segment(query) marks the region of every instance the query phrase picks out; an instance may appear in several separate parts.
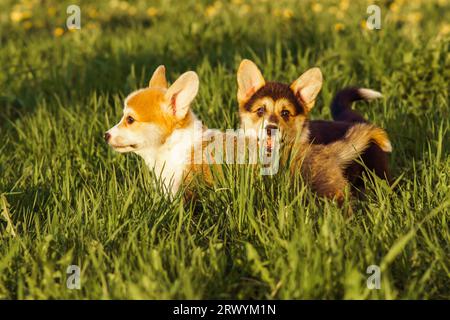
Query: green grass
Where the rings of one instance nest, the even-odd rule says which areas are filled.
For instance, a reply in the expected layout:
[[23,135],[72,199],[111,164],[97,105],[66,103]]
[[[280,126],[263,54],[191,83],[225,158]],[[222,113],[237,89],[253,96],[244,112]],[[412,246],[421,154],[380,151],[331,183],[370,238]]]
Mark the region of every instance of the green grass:
[[[247,1],[217,4],[204,1],[158,1],[148,6],[142,1],[133,2],[128,7],[115,1],[81,1],[82,29],[55,37],[53,29],[64,25],[66,6],[59,1],[46,1],[47,8],[38,1],[21,1],[19,6],[8,0],[0,3],[0,140],[0,298],[5,299],[135,299],[200,298],[323,299],[450,299],[450,138],[449,86],[450,80],[449,30],[450,7],[446,1],[377,1],[382,9],[382,29],[374,32],[361,27],[369,2],[360,1],[345,9],[345,1],[323,1],[320,9],[309,1]],[[325,83],[311,118],[330,119],[329,103],[335,93],[347,85],[359,85],[382,91],[386,99],[354,106],[366,117],[389,132],[394,148],[390,161],[397,182],[392,188],[377,179],[367,179],[368,192],[366,201],[354,201],[354,215],[349,221],[335,204],[317,198],[299,181],[290,186],[291,178],[284,171],[271,178],[252,175],[250,170],[231,170],[214,190],[203,190],[199,201],[184,204],[180,199],[169,203],[154,187],[152,174],[138,156],[116,154],[102,141],[102,134],[120,119],[123,99],[132,90],[145,85],[156,65],[165,64],[171,81],[186,70],[195,70],[201,79],[200,92],[192,108],[210,128],[236,128],[238,124],[236,94],[236,68],[243,57],[256,61],[267,79],[289,82],[311,66],[321,67]],[[81,290],[66,289],[67,266],[73,264],[81,266]],[[381,290],[368,290],[366,268],[371,265],[381,266]],[[11,21],[12,11],[32,12],[20,21]]]

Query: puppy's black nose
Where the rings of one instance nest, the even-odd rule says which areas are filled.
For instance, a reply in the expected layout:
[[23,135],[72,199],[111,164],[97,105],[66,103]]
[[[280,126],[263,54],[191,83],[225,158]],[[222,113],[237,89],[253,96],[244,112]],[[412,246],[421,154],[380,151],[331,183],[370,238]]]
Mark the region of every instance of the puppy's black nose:
[[104,138],[105,142],[108,142],[111,136],[111,134],[107,132],[104,134]]
[[267,125],[266,128],[267,135],[269,136],[273,135],[271,134],[276,132],[274,131],[278,129],[278,127],[274,125]]

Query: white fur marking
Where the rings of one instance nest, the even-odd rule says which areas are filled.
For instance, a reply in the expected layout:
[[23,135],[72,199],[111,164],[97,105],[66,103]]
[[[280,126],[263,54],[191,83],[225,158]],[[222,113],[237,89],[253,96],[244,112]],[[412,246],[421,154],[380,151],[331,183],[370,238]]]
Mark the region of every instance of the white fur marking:
[[380,98],[384,97],[383,96],[380,92],[370,89],[366,88],[359,88],[358,91],[361,96],[366,100],[372,100]]

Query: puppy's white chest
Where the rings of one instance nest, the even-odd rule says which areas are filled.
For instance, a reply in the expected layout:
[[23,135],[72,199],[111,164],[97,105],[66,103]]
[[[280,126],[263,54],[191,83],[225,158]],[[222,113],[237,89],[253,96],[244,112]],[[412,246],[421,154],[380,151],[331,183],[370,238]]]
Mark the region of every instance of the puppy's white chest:
[[180,129],[173,134],[166,142],[163,146],[156,150],[143,156],[148,167],[155,172],[156,176],[161,179],[166,191],[173,195],[177,192],[182,182],[184,173],[190,162],[190,157],[194,139],[192,130],[184,129]]
[[161,179],[167,191],[174,195],[178,190],[181,184],[183,178],[183,174],[187,165],[187,151],[184,147],[183,149],[173,150],[163,150],[155,166],[155,172],[157,175],[161,174]]

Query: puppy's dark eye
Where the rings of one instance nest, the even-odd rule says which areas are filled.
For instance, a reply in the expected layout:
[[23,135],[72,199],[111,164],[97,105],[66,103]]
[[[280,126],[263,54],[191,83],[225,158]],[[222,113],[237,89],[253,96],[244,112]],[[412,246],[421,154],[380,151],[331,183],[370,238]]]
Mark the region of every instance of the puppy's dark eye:
[[265,107],[263,106],[259,108],[258,108],[256,112],[258,116],[262,117],[261,116],[263,115],[265,111]]
[[287,110],[282,110],[281,112],[281,116],[284,118],[288,118],[290,114],[291,113]]
[[126,118],[127,125],[128,124],[130,125],[135,122],[135,119],[133,117],[129,116]]

